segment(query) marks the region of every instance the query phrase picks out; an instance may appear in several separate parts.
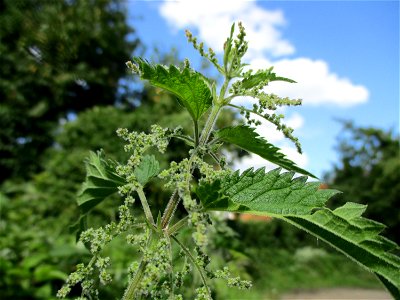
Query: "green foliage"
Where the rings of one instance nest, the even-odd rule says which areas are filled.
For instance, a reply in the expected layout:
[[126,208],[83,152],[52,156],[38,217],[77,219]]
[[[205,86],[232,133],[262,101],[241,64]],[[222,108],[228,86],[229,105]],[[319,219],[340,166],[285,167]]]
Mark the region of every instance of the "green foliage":
[[262,168],[255,171],[251,169],[246,170],[240,176],[238,171],[220,180],[202,184],[197,188],[197,193],[205,209],[214,210],[224,210],[234,212],[248,212],[273,216],[290,215],[303,215],[311,213],[314,209],[322,207],[329,198],[337,192],[333,190],[319,190],[319,182],[306,182],[307,177],[298,177],[292,180],[294,172],[288,172],[280,174],[281,169],[276,169],[265,174],[265,169]]
[[20,0],[3,0],[1,4],[0,27],[0,66],[0,128],[0,182],[11,177],[29,178],[33,173],[41,170],[42,161],[46,160],[43,152],[54,144],[54,129],[58,126],[60,119],[67,119],[70,114],[77,113],[95,105],[103,105],[126,102],[126,95],[118,94],[119,81],[127,75],[123,62],[138,45],[138,41],[130,36],[135,32],[127,24],[122,1],[118,0],[71,1],[67,0],[54,1],[42,0],[29,1]]
[[[75,285],[81,284],[81,297],[87,298],[98,297],[99,291],[94,282],[108,284],[114,278],[107,272],[111,261],[102,252],[113,239],[126,235],[126,242],[140,253],[140,259],[132,263],[129,269],[129,281],[122,299],[183,299],[182,288],[192,266],[199,279],[193,287],[195,299],[211,299],[213,295],[211,282],[216,279],[225,281],[230,288],[249,289],[252,284],[225,267],[219,269],[212,264],[208,253],[212,218],[207,211],[212,210],[249,213],[278,217],[318,237],[377,275],[395,298],[399,296],[400,285],[397,275],[400,269],[399,258],[390,252],[399,248],[396,244],[378,235],[384,229],[382,224],[360,217],[365,207],[353,203],[349,203],[333,211],[325,207],[326,201],[338,192],[334,190],[319,190],[319,182],[308,182],[305,176],[294,178],[295,171],[311,176],[281,155],[278,149],[259,138],[249,126],[231,127],[215,132],[214,126],[223,108],[230,106],[246,112],[246,118],[249,124],[260,125],[250,118],[250,114],[261,116],[272,123],[300,148],[298,140],[292,136],[292,129],[281,123],[282,117],[264,110],[274,110],[283,105],[299,105],[299,100],[283,99],[263,91],[266,86],[272,80],[295,81],[274,75],[270,69],[254,72],[243,70],[247,66],[241,60],[247,50],[244,27],[239,23],[239,34],[233,39],[234,25],[224,47],[223,65],[220,65],[212,49],[204,50],[204,45],[187,32],[188,39],[204,58],[209,60],[225,78],[218,94],[215,82],[190,69],[187,62],[182,71],[174,66],[167,68],[149,63],[142,59],[136,58],[127,64],[129,68],[154,85],[174,94],[194,120],[193,137],[186,135],[181,128],[171,129],[153,125],[148,133],[133,131],[123,128],[117,130],[117,135],[126,142],[124,149],[129,155],[125,163],[112,164],[92,154],[88,180],[84,185],[83,192],[89,191],[89,198],[99,202],[113,191],[118,190],[125,203],[118,208],[118,219],[96,229],[90,228],[81,234],[80,239],[90,250],[92,257],[88,263],[80,264],[69,276],[57,295],[64,299]],[[278,169],[266,173],[264,168],[254,171],[250,169],[240,174],[226,168],[225,160],[220,150],[220,141],[232,143],[248,151],[259,155],[289,170],[283,173]],[[164,210],[157,210],[157,219],[153,216],[144,186],[150,178],[157,175],[171,195]],[[191,147],[186,158],[171,162],[159,172],[160,164],[155,156],[148,155],[147,151],[159,151],[161,158],[172,140],[183,140]],[[251,111],[229,104],[233,97],[251,95],[257,102]],[[175,211],[181,202],[186,212],[183,217],[174,220]],[[142,215],[132,210],[136,197],[140,200]],[[178,234],[186,229],[191,235],[191,240],[182,242],[183,237]],[[207,119],[200,129],[198,121],[208,110]],[[113,177],[122,178],[123,185],[117,187]],[[230,87],[231,80],[237,78],[236,82]],[[215,164],[209,163],[209,158],[214,160]]]
[[135,169],[134,174],[136,177],[139,183],[143,186],[153,177],[157,176],[160,170],[159,164],[160,163],[156,160],[154,155],[148,156],[150,155],[146,155],[141,162]]
[[[5,196],[1,202],[0,243],[0,291],[1,299],[53,299],[62,282],[60,277],[48,278],[40,277],[42,281],[38,282],[35,274],[42,274],[41,265],[52,266],[52,270],[63,272],[65,278],[79,262],[89,262],[90,258],[88,252],[81,243],[75,245],[75,235],[69,232],[70,225],[78,221],[79,209],[75,199],[85,178],[85,166],[83,162],[91,150],[103,149],[109,159],[123,161],[128,157],[115,133],[119,126],[144,130],[156,122],[177,126],[185,113],[175,107],[175,101],[164,94],[155,99],[155,91],[148,88],[142,96],[143,104],[133,112],[110,106],[92,108],[78,114],[75,120],[66,123],[57,128],[55,139],[56,146],[46,151],[44,155],[43,170],[35,175],[31,180],[24,182],[9,180],[2,184],[0,190]],[[101,298],[112,299],[116,293],[122,294],[126,283],[122,278],[127,275],[126,266],[132,258],[132,251],[117,239],[104,249],[105,255],[114,258],[110,271],[117,279],[101,291]],[[84,224],[77,224],[76,230],[85,225],[97,227],[118,217],[115,206],[121,203],[115,194],[93,208]],[[188,148],[179,140],[175,140],[169,144],[172,152],[158,158],[162,166],[166,166],[169,159],[181,159]],[[153,181],[147,185],[147,190],[153,192],[149,199],[152,203],[152,210],[162,207],[169,196],[158,192],[161,188]],[[71,295],[77,297],[80,292],[74,290]]]
[[[247,291],[239,291],[226,288],[222,283],[218,287],[217,299],[279,299],[285,294],[300,291],[329,288],[346,287],[352,288],[359,287],[370,289],[377,289],[382,288],[375,276],[319,240],[289,223],[276,218],[267,220],[240,220],[237,214],[237,220],[228,220],[228,225],[233,229],[235,234],[228,237],[224,240],[230,249],[225,258],[229,267],[233,264],[243,268],[250,274],[255,287]],[[232,260],[234,251],[242,254],[248,260]],[[224,244],[219,243],[214,246],[221,249]],[[218,259],[213,257],[213,261]]]
[[185,64],[184,70],[179,70],[177,67],[172,65],[168,68],[161,65],[153,65],[140,58],[134,58],[133,61],[137,66],[131,63],[128,63],[128,67],[133,71],[139,74],[142,79],[149,80],[152,85],[163,88],[178,97],[178,101],[187,109],[195,122],[208,110],[212,103],[212,99],[211,92],[203,75],[195,71]]
[[320,239],[330,244],[381,278],[390,291],[399,291],[400,283],[398,273],[400,266],[400,259],[389,252],[398,248],[397,244],[378,235],[385,228],[383,224],[361,217],[367,206],[365,206],[350,202],[332,211],[327,208],[321,208],[330,197],[337,193],[332,190],[318,190],[319,183],[305,183],[305,177],[299,177],[292,180],[293,173],[286,173],[280,174],[280,168],[266,173],[263,168],[253,172],[250,168],[241,175],[237,172],[219,181],[200,185],[197,193],[206,210],[221,210],[233,212],[246,212],[282,218],[314,235]]
[[400,265],[400,261],[399,257],[391,253],[392,250],[399,249],[397,244],[379,235],[379,234],[385,227],[383,224],[361,217],[361,214],[365,211],[366,206],[354,203],[348,203],[332,211],[326,208],[308,216],[285,216],[284,219],[328,243],[347,256],[363,266],[368,270],[376,274],[377,276],[392,294],[395,298],[399,298],[400,282],[399,273]]
[[286,158],[285,155],[279,152],[280,149],[269,143],[257,134],[254,129],[248,126],[240,125],[242,126],[226,127],[213,133],[217,138],[224,142],[231,143],[249,152],[254,153],[271,162],[290,171],[294,171],[302,174],[310,176],[315,178],[316,177],[307,171],[300,168],[293,162]]
[[118,187],[126,183],[124,179],[115,173],[115,169],[116,163],[110,160],[106,161],[104,158],[104,153],[100,150],[98,153],[90,152],[89,156],[85,163],[86,167],[86,179],[82,186],[81,190],[78,194],[77,202],[83,214],[87,213],[95,206],[105,198],[115,193],[118,189]]
[[341,205],[347,201],[352,201],[368,205],[365,216],[384,223],[388,226],[382,234],[400,244],[400,216],[397,210],[392,208],[400,206],[400,200],[399,196],[400,192],[400,141],[398,136],[394,136],[393,132],[386,132],[377,128],[368,128],[358,127],[350,122],[344,122],[342,132],[338,140],[338,145],[337,149],[340,156],[340,163],[334,166],[332,172],[326,175],[328,184],[333,187],[342,190],[344,193],[332,199],[331,205]]

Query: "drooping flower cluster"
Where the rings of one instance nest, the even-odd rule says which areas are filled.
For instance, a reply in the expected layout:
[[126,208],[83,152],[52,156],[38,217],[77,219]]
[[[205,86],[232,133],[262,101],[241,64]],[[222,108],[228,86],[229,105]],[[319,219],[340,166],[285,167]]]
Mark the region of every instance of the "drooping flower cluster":
[[135,200],[131,197],[126,197],[124,204],[119,207],[119,222],[112,222],[103,227],[100,227],[96,229],[90,228],[82,233],[80,237],[80,241],[87,246],[93,257],[87,265],[83,264],[78,264],[75,272],[71,273],[63,286],[57,293],[57,297],[61,298],[65,298],[71,290],[72,287],[80,283],[82,288],[81,299],[85,299],[98,298],[99,293],[95,283],[98,281],[104,285],[109,284],[112,280],[112,275],[106,271],[110,267],[111,261],[109,257],[102,257],[101,253],[105,246],[111,242],[115,238],[129,229],[134,223],[134,218],[130,211],[130,208]]

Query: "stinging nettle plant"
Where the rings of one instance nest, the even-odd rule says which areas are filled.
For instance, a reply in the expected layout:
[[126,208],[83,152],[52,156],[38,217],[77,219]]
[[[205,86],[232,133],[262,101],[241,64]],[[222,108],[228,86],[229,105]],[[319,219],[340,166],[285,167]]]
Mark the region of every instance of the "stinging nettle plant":
[[[126,143],[123,149],[131,155],[125,164],[106,159],[103,152],[91,153],[86,162],[87,175],[77,199],[81,210],[79,240],[85,244],[93,256],[88,264],[79,264],[58,293],[58,297],[65,298],[73,286],[80,283],[82,291],[81,299],[95,299],[100,296],[96,285],[109,283],[113,277],[106,271],[111,262],[109,257],[102,257],[102,249],[117,236],[124,236],[127,244],[135,246],[141,255],[140,261],[133,261],[129,268],[129,282],[122,299],[182,299],[181,289],[185,279],[195,271],[201,279],[201,284],[195,291],[196,299],[211,299],[210,282],[216,278],[224,279],[229,286],[244,289],[251,288],[251,283],[231,275],[229,269],[212,270],[207,252],[207,233],[212,223],[210,212],[217,211],[265,215],[284,220],[326,242],[377,276],[395,299],[400,298],[400,258],[391,252],[399,249],[398,245],[380,235],[385,226],[361,216],[367,206],[349,202],[333,211],[324,205],[338,190],[319,190],[320,182],[307,182],[307,177],[316,177],[299,167],[283,155],[278,148],[259,136],[251,125],[259,126],[260,122],[252,117],[257,116],[270,122],[301,150],[299,141],[292,134],[292,130],[282,122],[283,116],[275,113],[278,107],[300,105],[302,101],[283,98],[265,92],[264,88],[272,81],[295,82],[291,79],[277,76],[271,68],[257,71],[246,70],[242,59],[248,47],[243,26],[238,23],[238,34],[234,38],[235,24],[232,25],[230,35],[224,45],[222,65],[211,48],[206,51],[201,43],[187,30],[187,39],[201,55],[212,63],[223,77],[224,81],[218,92],[216,82],[193,70],[186,59],[183,68],[154,64],[138,57],[127,63],[128,68],[152,85],[172,93],[189,113],[193,123],[193,136],[186,135],[181,128],[165,129],[157,125],[152,126],[149,133],[130,132],[126,129],[120,129],[116,132]],[[264,168],[256,170],[252,168],[241,173],[230,171],[220,150],[224,143],[232,144],[250,153],[254,153],[280,167],[267,173]],[[125,199],[119,210],[119,219],[102,227],[85,229],[86,217],[90,210],[116,191]],[[155,217],[152,213],[143,187],[155,176],[163,181],[166,192],[170,191],[171,195],[164,211]],[[180,139],[190,146],[188,157],[178,162],[171,162],[169,168],[162,170],[154,155],[148,154],[148,150],[155,149],[162,153],[166,152],[170,139]],[[222,109],[227,107],[237,109],[244,117],[246,124],[226,127],[216,130],[214,125]],[[247,96],[254,98],[253,110],[230,103],[234,97]],[[183,242],[178,235],[184,228],[192,231],[192,242]],[[145,217],[133,216],[132,204],[139,200]],[[181,202],[186,210],[186,216],[178,220],[173,215]],[[173,254],[174,248],[180,248],[179,269]],[[294,178],[295,172],[303,175]]]

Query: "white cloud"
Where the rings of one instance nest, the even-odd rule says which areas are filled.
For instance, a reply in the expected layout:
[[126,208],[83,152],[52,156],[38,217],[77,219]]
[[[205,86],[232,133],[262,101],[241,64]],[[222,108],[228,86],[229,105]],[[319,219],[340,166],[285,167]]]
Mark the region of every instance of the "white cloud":
[[270,84],[269,91],[273,92],[281,96],[285,96],[293,98],[302,98],[305,105],[331,104],[343,107],[348,107],[367,102],[369,95],[368,89],[361,85],[355,85],[347,78],[340,77],[336,74],[331,72],[327,63],[321,60],[314,60],[307,58],[297,58],[295,59],[289,59],[279,60],[273,63],[275,72],[279,75],[296,80],[297,84],[288,84],[284,82],[274,82]]
[[[281,29],[287,22],[282,11],[278,10],[271,11],[258,6],[255,1],[231,0],[188,0],[184,1],[165,1],[159,6],[160,13],[174,29],[192,28],[197,30],[200,39],[204,41],[217,52],[222,50],[222,45],[226,38],[232,23],[236,21],[241,20],[245,26],[250,47],[247,57],[250,61],[251,68],[265,68],[274,65],[277,74],[296,80],[298,84],[290,84],[283,82],[273,82],[267,90],[282,96],[287,96],[293,98],[302,98],[305,105],[336,105],[342,107],[348,107],[364,103],[368,100],[369,93],[366,87],[352,83],[350,79],[338,75],[332,72],[326,61],[307,58],[280,59],[277,57],[295,53],[295,49],[293,45],[282,37]],[[270,60],[275,57],[274,61]]]
[[[338,75],[331,71],[327,62],[310,58],[285,58],[284,56],[295,54],[295,46],[282,36],[282,28],[287,22],[282,11],[278,10],[268,10],[261,7],[254,1],[234,0],[186,0],[184,1],[164,1],[159,7],[159,12],[167,21],[171,28],[178,30],[189,28],[198,36],[200,40],[204,41],[218,53],[221,53],[222,47],[233,22],[242,21],[246,29],[247,37],[249,41],[249,52],[246,56],[252,69],[268,68],[273,64],[278,75],[294,79],[299,83],[273,82],[267,87],[267,91],[283,97],[302,98],[304,105],[334,105],[342,107],[348,107],[366,102],[370,96],[366,87],[352,83],[350,79]],[[263,124],[257,128],[257,132],[270,142],[279,146],[284,154],[303,168],[308,164],[307,154],[300,155],[290,143],[285,140],[283,134],[275,130],[273,126],[264,120],[260,120]],[[236,163],[235,167],[243,170],[252,166],[257,168],[265,166],[270,170],[273,165],[256,155],[251,155]],[[285,123],[297,130],[304,125],[304,119],[298,114],[293,114]],[[255,101],[248,98],[235,99],[236,104],[250,106]]]
[[278,10],[270,11],[260,8],[254,1],[232,0],[188,0],[184,1],[166,1],[160,7],[160,13],[174,29],[180,29],[189,27],[197,29],[200,39],[207,42],[216,52],[221,52],[223,44],[227,37],[227,34],[233,22],[242,21],[245,27],[248,38],[251,42],[251,49],[252,55],[256,56],[268,53],[273,56],[280,56],[294,53],[294,46],[288,41],[283,39],[280,31],[278,27],[284,26],[286,23],[282,12]]

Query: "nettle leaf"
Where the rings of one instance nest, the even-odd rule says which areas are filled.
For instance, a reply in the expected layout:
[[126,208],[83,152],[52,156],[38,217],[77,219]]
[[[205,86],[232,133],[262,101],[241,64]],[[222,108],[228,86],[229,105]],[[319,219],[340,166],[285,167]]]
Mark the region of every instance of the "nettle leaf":
[[236,172],[212,183],[201,183],[197,190],[197,194],[205,209],[235,212],[243,212],[276,217],[284,220],[306,231],[329,244],[376,275],[397,300],[400,296],[400,257],[388,252],[399,248],[395,243],[379,235],[385,226],[377,222],[361,217],[367,206],[349,202],[333,211],[325,207],[325,202],[337,192],[333,190],[319,190],[319,182],[306,182],[306,177],[293,178],[294,172],[280,173],[280,168],[266,173],[264,169],[255,170],[250,169],[240,174]]
[[400,258],[389,252],[400,248],[397,244],[379,235],[385,227],[383,224],[361,217],[367,206],[355,203],[346,203],[346,204],[332,211],[327,208],[306,216],[287,216],[283,218],[285,220],[299,228],[308,232],[329,244],[347,256],[354,261],[376,274],[382,282],[392,294],[395,299],[400,299]]
[[249,152],[256,154],[269,161],[289,171],[294,171],[301,174],[310,176],[316,178],[316,176],[303,169],[299,167],[292,161],[286,158],[284,154],[280,152],[279,153],[280,149],[269,143],[256,133],[254,128],[244,125],[240,125],[238,126],[226,127],[214,133],[217,138],[225,142],[232,143]]
[[147,183],[150,179],[158,174],[160,170],[159,163],[156,159],[154,155],[145,155],[142,159],[141,163],[135,168],[134,173],[139,183],[143,186]]
[[95,153],[91,151],[88,158],[85,162],[86,166],[86,178],[78,195],[78,199],[77,201],[83,215],[85,214],[90,210],[104,200],[104,199],[118,191],[118,187],[126,184],[125,179],[116,174],[115,169],[116,163],[110,160],[105,160],[103,151],[99,151]]
[[293,80],[288,78],[277,76],[276,77],[276,73],[273,73],[272,71],[273,67],[270,68],[265,70],[261,70],[257,71],[257,73],[250,75],[244,78],[241,82],[241,84],[242,88],[246,89],[250,89],[262,83],[263,83],[263,85],[267,84],[268,82],[277,81],[283,81],[291,83],[295,83],[297,82]]
[[158,64],[152,64],[140,58],[136,57],[132,59],[138,66],[140,73],[140,77],[149,81],[153,85],[164,89],[175,95],[180,103],[187,109],[194,120],[197,121],[208,109],[212,104],[212,95],[207,81],[202,74],[195,71],[189,67],[185,67],[181,70],[173,65],[168,67]]
[[201,183],[196,191],[203,205],[206,209],[244,212],[265,213],[276,216],[289,214],[298,215],[303,215],[311,213],[314,209],[323,207],[325,202],[332,196],[338,192],[334,190],[319,190],[319,182],[306,182],[307,177],[303,176],[293,179],[294,172],[286,172],[281,174],[281,168],[276,169],[266,173],[264,167],[255,171],[252,168],[245,171],[240,175],[239,170],[221,180],[218,180],[210,184]]

